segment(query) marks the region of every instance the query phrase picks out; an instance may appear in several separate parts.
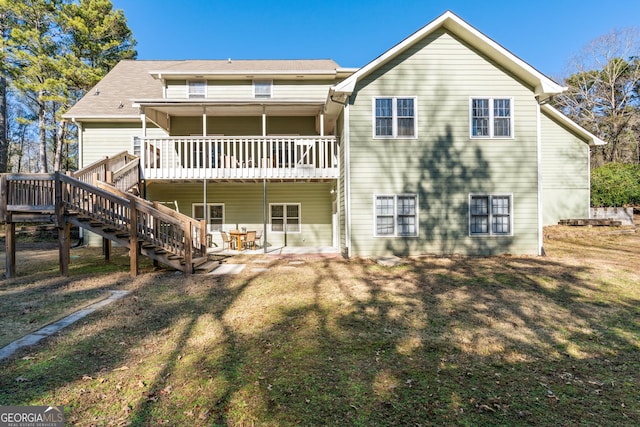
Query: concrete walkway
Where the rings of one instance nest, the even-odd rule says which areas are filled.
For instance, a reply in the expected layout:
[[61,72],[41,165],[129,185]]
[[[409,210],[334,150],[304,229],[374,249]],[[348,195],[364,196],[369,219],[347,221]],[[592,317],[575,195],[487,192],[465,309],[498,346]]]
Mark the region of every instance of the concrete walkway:
[[12,356],[16,351],[22,348],[36,344],[41,340],[48,337],[99,309],[129,294],[129,291],[122,291],[110,290],[111,296],[103,300],[90,305],[54,323],[48,325],[11,343],[0,350],[0,361]]

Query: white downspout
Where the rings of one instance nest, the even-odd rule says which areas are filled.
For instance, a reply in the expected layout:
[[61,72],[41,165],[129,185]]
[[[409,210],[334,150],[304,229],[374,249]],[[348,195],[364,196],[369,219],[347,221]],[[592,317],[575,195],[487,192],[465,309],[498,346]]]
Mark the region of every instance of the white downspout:
[[343,143],[344,155],[344,169],[345,189],[345,193],[344,197],[345,201],[345,214],[346,218],[345,231],[345,241],[347,248],[347,257],[351,257],[352,253],[351,240],[351,208],[350,163],[350,124],[349,103],[349,99],[348,97],[344,109],[344,139]]
[[78,169],[82,169],[84,167],[83,152],[83,129],[82,122],[77,122],[75,118],[74,119],[73,117],[72,122],[76,124],[78,131],[78,157],[79,155],[78,164]]
[[[204,174],[203,183],[203,214],[205,222],[206,231],[208,235],[209,211],[207,205],[207,181],[206,174]],[[206,137],[207,133],[207,122],[206,105],[203,109],[202,123],[203,131],[203,137]],[[205,142],[203,138],[202,144],[203,154],[204,152],[204,146]],[[204,155],[203,157],[203,163],[204,161]]]
[[541,120],[541,111],[540,104],[537,103],[536,115],[537,137],[537,170],[538,180],[537,184],[538,210],[538,254],[539,256],[544,254],[543,243],[543,188],[542,163],[542,143]]

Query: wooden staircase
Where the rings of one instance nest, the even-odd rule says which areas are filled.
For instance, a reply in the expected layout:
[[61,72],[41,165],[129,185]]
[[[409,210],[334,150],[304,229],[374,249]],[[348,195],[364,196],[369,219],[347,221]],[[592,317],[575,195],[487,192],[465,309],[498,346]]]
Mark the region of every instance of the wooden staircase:
[[76,226],[92,232],[103,237],[105,244],[112,242],[130,249],[131,274],[135,276],[138,272],[138,255],[143,255],[169,267],[187,273],[208,273],[217,267],[220,263],[208,257],[206,243],[206,226],[204,221],[197,221],[157,203],[148,201],[135,195],[139,186],[139,159],[126,153],[122,153],[112,158],[106,158],[70,175],[59,174],[3,174],[0,179],[0,221],[7,223],[7,277],[15,277],[15,224],[21,222],[54,222],[59,230],[61,274],[68,274],[70,240],[69,233],[71,226]]

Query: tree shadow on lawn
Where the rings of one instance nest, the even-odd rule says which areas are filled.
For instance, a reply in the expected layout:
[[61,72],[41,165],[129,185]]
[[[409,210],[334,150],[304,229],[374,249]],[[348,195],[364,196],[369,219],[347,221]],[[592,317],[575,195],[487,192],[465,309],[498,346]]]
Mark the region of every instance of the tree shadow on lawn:
[[[541,258],[512,257],[472,258],[414,258],[404,265],[390,269],[362,260],[307,261],[294,267],[284,261],[272,263],[268,272],[221,278],[176,276],[170,273],[144,275],[135,293],[31,351],[34,359],[15,359],[0,374],[1,404],[64,404],[70,407],[69,422],[81,424],[157,425],[167,420],[173,425],[325,425],[522,424],[572,424],[584,421],[612,424],[639,422],[637,397],[638,338],[638,300],[630,299],[616,303],[607,302],[605,290],[585,280],[591,270]],[[599,304],[589,298],[599,293]]]

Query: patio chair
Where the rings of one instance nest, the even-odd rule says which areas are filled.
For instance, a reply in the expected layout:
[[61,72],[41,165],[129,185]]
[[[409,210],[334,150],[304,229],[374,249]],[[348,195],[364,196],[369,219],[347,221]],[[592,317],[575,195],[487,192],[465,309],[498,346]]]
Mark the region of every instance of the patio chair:
[[260,242],[262,237],[263,231],[261,230],[257,230],[256,232],[255,241],[255,245],[257,246],[261,246],[261,244]]
[[244,245],[248,250],[248,248],[255,249],[256,233],[256,231],[247,231],[247,233],[244,241]]
[[223,241],[223,245],[222,247],[223,251],[226,243],[226,245],[228,250],[230,250],[233,243],[225,231],[220,231],[221,236]]

